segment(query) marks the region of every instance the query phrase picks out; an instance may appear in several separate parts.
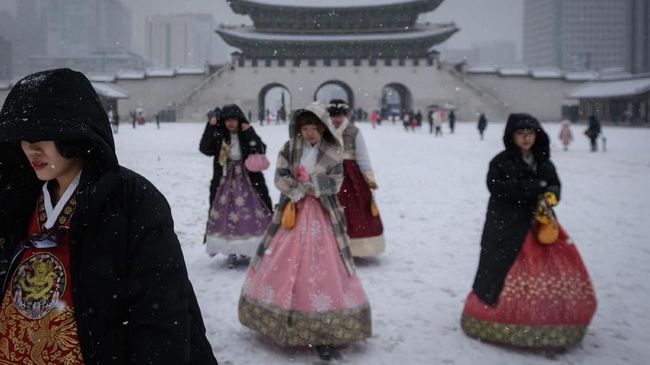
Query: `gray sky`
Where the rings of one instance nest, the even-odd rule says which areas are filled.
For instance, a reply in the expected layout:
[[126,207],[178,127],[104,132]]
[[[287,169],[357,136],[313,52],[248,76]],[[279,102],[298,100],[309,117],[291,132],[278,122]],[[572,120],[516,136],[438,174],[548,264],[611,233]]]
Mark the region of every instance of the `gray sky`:
[[[523,0],[445,0],[439,8],[423,17],[422,21],[441,22],[447,22],[454,21],[461,29],[443,46],[455,49],[471,47],[473,43],[477,42],[498,40],[515,42],[517,49],[517,57],[521,60],[523,31]],[[177,13],[209,13],[213,15],[217,24],[224,22],[237,24],[250,23],[249,18],[235,15],[224,0],[120,0],[132,10],[133,29],[133,36],[132,40],[133,50],[144,55],[144,41],[145,17],[152,15],[163,15]],[[0,10],[6,10],[15,11],[15,2],[8,0],[0,0]],[[296,2],[307,1],[311,2],[321,1],[327,4],[327,0],[296,0]]]

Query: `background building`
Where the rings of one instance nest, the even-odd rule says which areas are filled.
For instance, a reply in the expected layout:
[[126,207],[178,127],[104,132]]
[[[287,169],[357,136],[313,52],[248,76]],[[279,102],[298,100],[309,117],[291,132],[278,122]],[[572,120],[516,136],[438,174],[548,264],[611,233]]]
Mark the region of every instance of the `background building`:
[[47,4],[47,56],[75,56],[88,55],[94,52],[112,48],[119,47],[129,50],[131,39],[131,18],[130,11],[118,0],[49,0]]
[[550,66],[568,70],[599,70],[607,68],[620,68],[627,71],[644,72],[648,70],[648,0],[620,0],[616,1],[606,0],[524,0],[524,63],[530,66]]
[[34,54],[44,54],[46,49],[46,33],[45,0],[15,0],[15,15],[7,11],[0,11],[0,36],[4,37],[12,45],[11,58],[11,71],[13,76],[18,75],[23,75],[29,72],[28,57]]
[[7,80],[11,79],[12,73],[11,74],[12,58],[12,46],[11,42],[0,36],[0,80]]
[[632,0],[631,19],[632,28],[631,61],[630,71],[634,73],[646,73],[650,72],[650,1],[644,0]]
[[215,52],[214,22],[212,16],[208,14],[180,14],[174,15],[148,17],[146,25],[146,57],[150,59],[154,67],[172,68],[182,66],[202,66],[208,63],[213,63]]

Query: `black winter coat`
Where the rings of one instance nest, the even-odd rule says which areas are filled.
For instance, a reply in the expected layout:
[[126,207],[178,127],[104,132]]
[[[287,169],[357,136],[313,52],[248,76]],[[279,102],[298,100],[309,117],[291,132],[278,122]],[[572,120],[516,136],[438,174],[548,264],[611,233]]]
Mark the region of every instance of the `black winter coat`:
[[[206,126],[200,142],[199,151],[208,156],[214,156],[213,163],[213,177],[211,181],[210,188],[209,204],[211,206],[223,175],[223,166],[220,165],[218,159],[222,143],[229,143],[230,132],[223,125],[223,119],[218,121],[216,125],[212,125],[208,122]],[[252,154],[265,154],[266,150],[266,146],[251,126],[250,128],[245,131],[238,132],[239,139],[243,162],[248,156]],[[264,203],[272,212],[273,208],[263,173],[249,171],[248,174],[251,183]]]
[[490,197],[482,236],[480,260],[473,287],[474,292],[481,300],[490,305],[496,305],[508,272],[518,254],[527,233],[530,229],[539,195],[547,191],[554,192],[560,199],[560,182],[553,164],[549,158],[548,137],[536,120],[537,137],[533,150],[537,163],[536,171],[524,161],[521,154],[512,141],[512,134],[516,128],[509,120],[504,138],[506,149],[491,160],[487,177],[487,186],[490,192]]
[[26,238],[29,219],[35,208],[41,185],[17,143],[21,140],[83,141],[88,144],[88,155],[84,156],[84,167],[77,193],[77,207],[70,221],[70,280],[79,341],[85,364],[217,364],[205,333],[205,329],[197,301],[188,277],[184,260],[174,229],[170,208],[164,196],[146,179],[118,165],[110,127],[105,113],[88,80],[80,73],[63,69],[37,73],[18,83],[10,93],[0,114],[0,258],[0,281],[11,275],[10,261],[19,242]]

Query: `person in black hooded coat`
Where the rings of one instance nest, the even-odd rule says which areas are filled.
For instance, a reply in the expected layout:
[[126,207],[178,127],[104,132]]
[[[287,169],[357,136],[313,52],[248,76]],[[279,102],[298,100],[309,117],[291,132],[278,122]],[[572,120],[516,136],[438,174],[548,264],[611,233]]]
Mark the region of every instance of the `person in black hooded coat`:
[[91,83],[80,73],[65,68],[40,72],[26,77],[16,84],[9,94],[0,113],[0,278],[3,282],[3,297],[12,296],[8,284],[15,272],[14,262],[21,262],[21,249],[35,237],[27,237],[30,222],[38,204],[43,182],[39,181],[21,146],[54,140],[60,155],[84,161],[75,194],[76,205],[70,218],[66,244],[69,249],[69,281],[80,350],[85,364],[217,364],[206,334],[198,303],[188,276],[182,252],[174,230],[170,208],[164,196],[145,178],[119,165],[107,116]]
[[[507,273],[514,261],[528,231],[534,214],[539,195],[545,192],[553,192],[559,201],[561,185],[554,165],[550,159],[549,140],[538,121],[528,114],[512,114],[508,119],[503,139],[506,149],[491,160],[487,176],[487,185],[490,195],[481,242],[481,256],[473,288],[478,297],[491,306],[496,304]],[[536,141],[531,150],[537,165],[535,170],[525,162],[519,149],[513,141],[513,133],[520,129],[532,129],[536,131]]]
[[[242,110],[236,104],[228,104],[221,109],[216,108],[213,113],[207,115],[209,119],[201,139],[199,147],[200,152],[208,156],[214,156],[213,165],[213,177],[211,181],[210,188],[209,204],[212,205],[216,191],[223,176],[223,166],[219,161],[219,155],[222,148],[222,143],[230,143],[230,133],[224,125],[224,121],[229,118],[234,118],[240,121],[240,127],[242,123],[249,124]],[[244,131],[241,130],[238,132],[242,157],[244,161],[252,154],[265,154],[266,150],[266,146],[261,139],[256,133],[252,127]],[[270,198],[267,186],[262,172],[253,172],[249,171],[248,176],[259,196],[271,211],[273,210],[272,202]]]
[[[543,215],[539,212],[552,212],[552,207],[559,202],[561,185],[554,164],[550,161],[549,139],[539,122],[529,114],[512,114],[508,119],[503,139],[506,149],[490,160],[487,182],[490,196],[481,243],[480,260],[473,287],[465,302],[461,323],[464,333],[482,340],[532,348],[567,347],[578,343],[583,337],[595,311],[596,299],[587,271],[573,242],[559,224],[553,214]],[[555,235],[539,235],[543,227],[546,232],[556,226]],[[549,216],[553,217],[555,224],[542,227],[542,222],[551,223]]]

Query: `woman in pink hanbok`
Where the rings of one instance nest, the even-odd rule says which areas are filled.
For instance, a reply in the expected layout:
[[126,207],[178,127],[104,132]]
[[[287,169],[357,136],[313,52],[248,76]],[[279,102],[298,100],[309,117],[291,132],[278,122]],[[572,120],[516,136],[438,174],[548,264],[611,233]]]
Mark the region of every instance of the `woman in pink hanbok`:
[[[321,359],[330,360],[335,353],[334,346],[365,339],[371,335],[371,316],[369,303],[354,268],[347,237],[345,220],[337,195],[343,180],[343,168],[340,144],[333,134],[327,111],[322,104],[316,102],[293,113],[289,127],[290,139],[280,151],[276,168],[275,183],[281,194],[280,202],[269,227],[248,270],[239,304],[239,318],[242,324],[268,337],[281,346],[296,346],[315,345]],[[290,228],[281,223],[284,209],[290,203],[296,206],[295,225]]]

